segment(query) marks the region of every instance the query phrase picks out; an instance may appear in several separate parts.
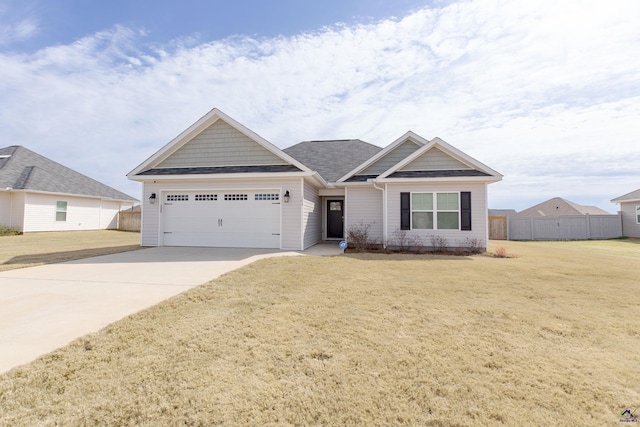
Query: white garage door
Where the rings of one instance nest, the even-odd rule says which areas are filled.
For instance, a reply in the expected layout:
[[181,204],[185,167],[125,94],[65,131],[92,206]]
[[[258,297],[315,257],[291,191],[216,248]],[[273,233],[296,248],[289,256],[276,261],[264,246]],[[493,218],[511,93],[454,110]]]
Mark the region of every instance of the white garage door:
[[279,190],[267,190],[253,191],[239,190],[237,191],[175,191],[163,193],[162,200],[163,245],[168,246],[242,247],[253,248],[280,248],[280,203]]

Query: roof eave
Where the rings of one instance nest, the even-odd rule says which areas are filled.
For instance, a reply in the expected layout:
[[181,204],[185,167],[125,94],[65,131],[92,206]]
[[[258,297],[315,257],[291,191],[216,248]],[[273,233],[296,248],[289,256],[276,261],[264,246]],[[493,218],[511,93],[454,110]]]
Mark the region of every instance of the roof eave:
[[428,177],[406,178],[378,178],[370,181],[372,182],[381,183],[404,183],[427,182],[479,182],[492,183],[502,181],[502,175],[499,176],[466,177],[463,176],[459,177]]

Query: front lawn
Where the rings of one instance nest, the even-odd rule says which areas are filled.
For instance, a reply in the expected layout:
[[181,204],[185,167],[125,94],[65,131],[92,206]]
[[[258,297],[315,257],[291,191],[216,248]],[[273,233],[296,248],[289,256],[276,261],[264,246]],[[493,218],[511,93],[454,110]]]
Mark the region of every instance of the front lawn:
[[95,256],[140,249],[140,234],[136,233],[111,230],[103,230],[99,231],[46,232],[28,233],[21,235],[0,236],[0,272],[13,269],[74,260]]
[[558,425],[618,425],[623,410],[640,407],[640,317],[638,313],[640,245],[629,239],[605,242],[600,249],[589,243],[492,242],[492,249],[503,245],[512,258],[369,254],[335,257],[284,257],[260,261],[127,318],[26,365],[0,376],[0,425]]

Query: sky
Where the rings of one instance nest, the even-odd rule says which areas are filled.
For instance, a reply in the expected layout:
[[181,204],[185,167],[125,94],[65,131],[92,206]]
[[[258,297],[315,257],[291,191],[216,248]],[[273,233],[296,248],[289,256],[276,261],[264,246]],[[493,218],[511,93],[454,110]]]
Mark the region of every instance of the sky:
[[556,196],[616,213],[618,208],[610,200],[640,187],[640,2],[634,0],[595,2],[591,0],[535,1],[508,0],[430,1],[404,0],[277,1],[115,0],[0,0],[0,147],[18,144],[140,199],[142,186],[124,176],[215,106],[281,149],[305,140],[357,138],[384,147],[410,129],[429,140],[437,136],[504,175],[503,181],[489,186],[489,208],[521,210]]

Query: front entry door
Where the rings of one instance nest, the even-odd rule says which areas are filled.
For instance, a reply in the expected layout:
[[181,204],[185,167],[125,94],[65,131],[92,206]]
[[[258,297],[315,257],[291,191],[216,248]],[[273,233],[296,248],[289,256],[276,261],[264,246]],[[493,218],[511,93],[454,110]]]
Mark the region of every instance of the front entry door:
[[344,230],[343,226],[344,222],[344,213],[343,209],[344,201],[342,200],[327,200],[327,238],[338,238],[342,239],[344,236]]

